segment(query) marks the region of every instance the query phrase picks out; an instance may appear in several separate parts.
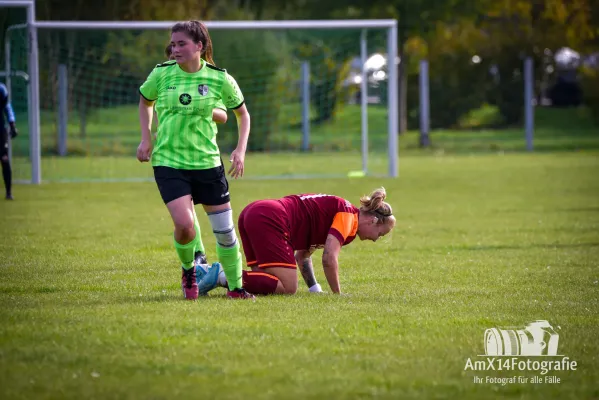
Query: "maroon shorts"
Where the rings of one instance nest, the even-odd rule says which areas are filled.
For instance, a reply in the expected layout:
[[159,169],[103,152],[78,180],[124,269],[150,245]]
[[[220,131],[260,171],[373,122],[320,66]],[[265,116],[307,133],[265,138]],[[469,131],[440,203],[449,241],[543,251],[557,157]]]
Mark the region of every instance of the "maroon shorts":
[[276,200],[259,200],[248,205],[239,215],[238,226],[244,252],[248,266],[264,268],[275,267],[296,268],[295,256],[289,235],[289,224],[286,211],[281,203]]

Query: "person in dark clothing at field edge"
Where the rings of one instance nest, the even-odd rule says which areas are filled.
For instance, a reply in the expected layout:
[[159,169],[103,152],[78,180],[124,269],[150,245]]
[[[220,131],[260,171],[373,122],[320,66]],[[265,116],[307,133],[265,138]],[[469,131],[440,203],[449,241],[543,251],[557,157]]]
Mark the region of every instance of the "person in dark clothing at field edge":
[[9,132],[6,128],[6,123],[7,121],[10,128],[10,137],[15,138],[18,133],[15,124],[15,116],[11,105],[9,101],[9,97],[8,90],[4,84],[0,83],[0,158],[2,166],[2,171],[6,192],[6,200],[13,200],[12,191],[12,172],[9,157],[9,141],[8,136]]

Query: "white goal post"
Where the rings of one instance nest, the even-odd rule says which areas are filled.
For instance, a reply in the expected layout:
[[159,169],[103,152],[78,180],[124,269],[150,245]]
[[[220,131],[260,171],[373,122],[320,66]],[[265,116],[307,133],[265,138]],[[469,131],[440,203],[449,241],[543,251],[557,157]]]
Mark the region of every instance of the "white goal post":
[[[35,0],[0,0],[0,8],[5,7],[26,8],[27,12],[28,44],[28,74],[31,78],[28,85],[28,120],[30,140],[30,155],[32,172],[31,175],[31,183],[36,184],[41,183],[41,144],[40,135],[39,70],[38,47],[35,13]],[[9,54],[6,61],[6,71],[5,71],[7,82],[10,82],[11,76]],[[11,91],[9,86],[9,100],[11,95]],[[7,55],[9,49],[5,49]]]
[[[398,177],[398,73],[396,68],[397,52],[397,20],[292,20],[290,21],[206,21],[206,26],[212,30],[242,30],[246,29],[259,30],[306,29],[362,29],[361,42],[356,44],[356,52],[360,54],[363,67],[367,58],[366,33],[367,29],[385,29],[387,33],[388,88],[387,95],[388,108],[387,129],[388,177]],[[34,15],[34,0],[12,1],[0,0],[0,7],[9,4],[28,8],[29,43],[31,44],[29,51],[29,75],[30,79],[29,92],[31,99],[29,106],[29,119],[31,142],[32,183],[37,184],[41,183],[40,144],[40,126],[39,83],[37,37],[37,29],[54,29],[119,30],[131,29],[142,30],[153,30],[168,29],[178,21],[36,21]],[[367,173],[368,142],[367,95],[361,95],[361,147],[363,172]],[[362,93],[366,93],[366,80],[363,72],[361,83]]]

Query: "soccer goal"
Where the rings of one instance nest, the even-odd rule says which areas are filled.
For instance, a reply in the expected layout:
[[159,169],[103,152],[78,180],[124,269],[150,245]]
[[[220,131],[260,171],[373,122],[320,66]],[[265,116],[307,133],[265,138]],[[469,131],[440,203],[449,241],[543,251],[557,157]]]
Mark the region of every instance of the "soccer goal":
[[[238,82],[245,97],[252,121],[247,162],[248,179],[372,175],[398,177],[397,67],[397,32],[395,20],[331,20],[324,21],[206,21],[213,42],[215,65],[226,69]],[[137,105],[139,100],[138,88],[155,65],[165,61],[164,50],[170,39],[169,28],[176,22],[168,21],[144,22],[73,22],[28,20],[27,29],[14,29],[8,37],[8,68],[13,70],[29,63],[29,83],[11,82],[14,93],[27,84],[30,98],[15,107],[30,114],[21,130],[28,133],[13,142],[13,161],[19,178],[36,183],[43,181],[118,181],[151,179],[151,168],[136,162],[135,151],[140,139]],[[229,111],[229,122],[219,126],[218,143],[224,154],[234,149],[237,139],[235,115]]]

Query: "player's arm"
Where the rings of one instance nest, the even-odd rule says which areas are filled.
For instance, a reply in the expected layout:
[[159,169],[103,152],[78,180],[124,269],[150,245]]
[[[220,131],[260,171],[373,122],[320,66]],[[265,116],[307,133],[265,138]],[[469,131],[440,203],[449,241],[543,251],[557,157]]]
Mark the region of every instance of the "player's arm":
[[6,113],[10,128],[10,134],[11,138],[15,138],[17,136],[18,132],[16,126],[14,113],[13,111],[10,103],[7,103],[5,113],[6,111]]
[[218,101],[215,106],[212,113],[212,118],[215,123],[223,124],[227,122],[228,117],[225,105],[222,101]]
[[311,257],[312,251],[308,250],[299,250],[295,252],[295,257],[298,267],[307,286],[311,292],[321,292],[322,290],[320,286],[317,282],[315,276]]
[[153,147],[151,136],[152,119],[154,111],[154,101],[150,101],[141,94],[139,104],[139,116],[141,132],[141,141],[137,150],[137,159],[141,162],[148,162],[152,153]]
[[226,111],[223,110],[218,108],[214,108],[213,110],[213,114],[212,118],[215,123],[223,124],[227,122],[228,117]]
[[[18,132],[16,128],[15,121],[16,121],[14,112],[11,105],[10,101],[7,101],[5,107],[3,111],[5,114],[10,127],[10,132],[11,138],[15,138]],[[8,98],[8,91],[3,84],[2,89],[0,94],[7,100]]]
[[340,288],[338,272],[338,258],[341,248],[341,244],[337,237],[331,234],[328,234],[325,245],[322,257],[323,270],[329,285],[333,293],[340,294]]
[[244,102],[240,107],[233,110],[237,120],[239,137],[238,140],[237,149],[243,150],[244,153],[247,148],[247,144],[250,132],[250,115]]
[[247,150],[247,144],[250,132],[250,116],[245,104],[242,104],[241,106],[233,110],[236,117],[238,128],[238,144],[231,154],[231,162],[232,164],[228,172],[232,178],[243,177],[244,170],[245,154]]
[[155,68],[149,75],[144,83],[139,88],[140,99],[139,104],[139,115],[142,143],[146,142],[151,144],[151,135],[152,121],[154,113],[154,104],[158,97],[158,84],[159,68]]
[[232,109],[236,117],[238,128],[238,133],[239,137],[237,146],[231,154],[231,166],[228,172],[232,178],[243,177],[244,169],[245,155],[247,148],[247,144],[250,132],[250,115],[246,106],[244,98],[234,78],[227,74],[224,81],[222,93],[223,104],[229,109]]
[[139,116],[141,131],[141,137],[142,141],[151,141],[151,130],[152,122],[154,111],[154,102],[147,99],[142,95],[139,102]]

